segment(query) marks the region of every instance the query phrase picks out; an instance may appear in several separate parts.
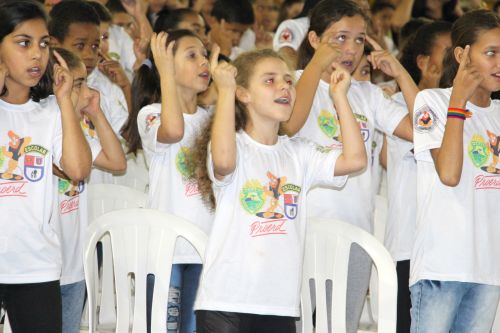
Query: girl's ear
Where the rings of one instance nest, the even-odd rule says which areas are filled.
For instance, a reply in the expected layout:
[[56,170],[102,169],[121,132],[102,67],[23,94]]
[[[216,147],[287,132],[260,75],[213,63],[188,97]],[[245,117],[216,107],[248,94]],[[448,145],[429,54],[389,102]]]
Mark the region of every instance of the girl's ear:
[[424,74],[427,69],[430,58],[430,56],[421,54],[417,56],[416,61],[417,66],[422,74]]
[[456,47],[455,47],[453,51],[454,55],[456,61],[460,64],[464,50],[464,48],[458,46]]
[[315,31],[309,31],[307,37],[309,42],[312,47],[312,48],[316,50],[320,43],[320,38],[316,33]]
[[236,90],[236,98],[241,102],[246,105],[246,104],[250,103],[251,99],[250,92],[249,94],[248,90],[240,86],[238,86]]

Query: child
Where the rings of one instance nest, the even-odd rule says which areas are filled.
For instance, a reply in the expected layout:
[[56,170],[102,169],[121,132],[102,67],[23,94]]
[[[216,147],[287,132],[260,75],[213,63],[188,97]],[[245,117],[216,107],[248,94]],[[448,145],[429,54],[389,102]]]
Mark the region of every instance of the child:
[[[97,67],[99,58],[98,54],[100,42],[100,36],[99,29],[100,21],[98,16],[93,7],[86,1],[70,0],[61,2],[54,6],[50,14],[51,20],[49,26],[50,34],[54,45],[68,50],[79,56],[85,64],[88,76],[87,81],[89,87],[95,89],[101,93],[101,108],[114,131],[119,135],[120,131],[128,116],[127,101],[121,89],[107,78]],[[112,174],[108,172],[94,168],[90,180],[91,183],[108,183],[112,182]]]
[[[322,146],[343,148],[343,130],[339,124],[337,115],[328,91],[328,79],[333,68],[342,67],[351,73],[357,66],[362,56],[365,40],[369,40],[375,51],[370,54],[369,60],[374,68],[379,68],[396,79],[411,108],[418,89],[406,71],[389,52],[381,50],[379,46],[366,35],[367,18],[363,10],[350,0],[337,0],[333,6],[329,0],[321,0],[311,12],[311,23],[307,37],[303,42],[299,50],[299,68],[305,69],[297,72],[300,78],[297,84],[298,98],[291,118],[283,128],[288,135],[293,135],[299,131],[298,135],[311,139]],[[393,135],[412,141],[412,128],[408,110],[402,107],[383,94],[381,89],[366,81],[353,81],[349,90],[349,100],[362,133],[367,153],[371,153],[374,131],[378,130],[389,135]],[[372,188],[373,175],[371,168],[367,169],[350,178],[345,187],[340,191],[327,188],[318,188],[311,191],[308,201],[309,216],[333,218],[348,222],[371,233],[374,207],[374,192]],[[347,332],[356,332],[361,314],[369,281],[372,260],[355,244],[350,255],[347,303]]]
[[239,46],[242,35],[254,22],[254,18],[252,6],[248,0],[233,1],[231,0],[217,0],[214,4],[212,15],[216,19],[211,25],[209,36],[212,43],[218,44],[221,48],[221,53],[231,59],[235,58],[244,51]]
[[[83,267],[83,250],[86,231],[88,225],[86,180],[78,181],[72,181],[61,171],[55,168],[54,186],[56,195],[54,210],[50,222],[54,227],[58,235],[62,250],[62,271],[60,280],[62,300],[62,333],[78,333],[80,325],[85,296],[85,285]],[[66,62],[73,77],[72,102],[88,143],[91,149],[93,164],[107,170],[116,171],[123,171],[126,167],[126,161],[120,142],[99,107],[99,93],[88,88],[86,81],[87,74],[84,63],[75,55],[64,49],[55,49]]]
[[54,6],[50,14],[51,22],[50,20],[49,29],[52,40],[55,46],[67,49],[80,57],[84,62],[87,70],[89,87],[96,89],[101,93],[101,107],[115,132],[118,134],[128,115],[127,103],[124,95],[120,88],[114,84],[102,73],[96,68],[99,60],[98,54],[100,43],[100,21],[98,16],[93,7],[86,1],[70,0],[61,2]]
[[[342,186],[347,179],[343,176],[363,169],[368,164],[361,137],[346,96],[350,80],[350,74],[340,68],[332,73],[330,89],[341,117],[345,146],[343,151],[325,149],[305,140],[278,135],[280,124],[289,119],[295,99],[295,90],[291,73],[284,60],[275,51],[264,49],[243,54],[235,60],[234,67],[226,63],[217,64],[217,49],[211,57],[211,67],[218,90],[218,100],[212,128],[203,138],[212,140],[197,156],[206,157],[206,166],[197,173],[205,198],[215,195],[216,208],[214,224],[206,249],[204,267],[196,302],[197,316],[197,333],[232,332],[295,332],[295,317],[299,316],[301,272],[306,223],[305,196],[311,187],[319,185]],[[212,182],[213,194],[209,188]]]
[[[409,281],[410,258],[414,238],[416,218],[417,166],[413,151],[413,143],[391,136],[387,136],[388,150],[387,182],[388,188],[388,205],[387,221],[384,240],[385,245],[397,263],[398,283],[398,309],[397,332],[406,333],[410,331],[410,309],[411,305],[408,281]],[[451,44],[450,34],[451,28],[451,23],[439,21],[426,24],[418,29],[402,51],[401,62],[418,85],[419,90],[439,87],[439,81],[442,71],[442,64],[445,51]],[[402,106],[407,106],[401,93],[397,93],[391,97]]]
[[166,31],[184,29],[192,31],[203,41],[204,45],[208,48],[209,44],[208,38],[206,34],[206,25],[202,16],[193,10],[188,8],[181,8],[183,9],[169,10],[164,10],[159,13],[153,30],[158,33],[162,31]]
[[[140,139],[150,166],[149,171],[150,182],[148,207],[157,209],[185,218],[209,234],[213,216],[202,203],[196,183],[192,178],[193,168],[192,153],[195,136],[209,119],[211,113],[197,105],[197,94],[207,89],[210,78],[206,49],[197,35],[187,30],[173,30],[167,35],[165,31],[153,36],[151,43],[152,58],[150,67],[143,65],[137,74],[134,88],[141,101],[135,101],[137,106],[129,121],[134,122],[134,114],[138,114],[135,118],[134,134],[129,135],[129,139],[136,139],[130,145],[131,149],[138,147]],[[168,309],[168,332],[194,332],[196,328],[193,307],[202,261],[194,248],[183,239],[179,239],[176,247],[170,285]]]
[[490,98],[492,92],[500,90],[500,16],[490,11],[479,10],[466,13],[453,24],[451,35],[452,45],[445,57],[441,86],[452,88],[424,90],[420,92],[415,100],[414,123],[414,148],[417,161],[417,215],[415,239],[411,257],[410,286],[412,307],[411,333],[467,332],[490,332],[500,295],[500,265],[497,257],[500,252],[500,226],[498,222],[498,203],[500,199],[499,145],[500,141],[500,103]]
[[34,1],[1,1],[0,6],[0,129],[2,140],[0,170],[0,227],[0,301],[8,313],[13,332],[20,333],[34,332],[51,333],[61,332],[61,303],[59,281],[61,266],[61,255],[58,238],[49,222],[52,211],[53,190],[52,181],[52,162],[62,169],[70,179],[77,181],[84,179],[89,174],[91,162],[90,152],[80,127],[71,102],[71,89],[73,81],[65,63],[58,54],[53,53],[60,63],[53,66],[53,80],[52,89],[55,96],[48,96],[51,89],[49,54],[49,38],[46,15],[42,6]]

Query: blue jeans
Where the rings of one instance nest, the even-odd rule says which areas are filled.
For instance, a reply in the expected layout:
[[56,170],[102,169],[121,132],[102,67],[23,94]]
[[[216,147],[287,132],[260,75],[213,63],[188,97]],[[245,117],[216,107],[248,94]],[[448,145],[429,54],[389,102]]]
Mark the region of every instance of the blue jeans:
[[62,309],[62,333],[79,333],[85,297],[85,280],[70,284],[61,285]]
[[411,333],[489,333],[492,326],[500,297],[500,287],[474,283],[421,280],[410,287],[411,295]]
[[[196,317],[193,308],[202,268],[202,264],[174,264],[172,267],[170,282],[167,313],[167,333],[192,333],[196,331]],[[147,297],[148,333],[150,330],[150,319],[151,307],[154,289],[154,275],[148,275],[147,280]]]

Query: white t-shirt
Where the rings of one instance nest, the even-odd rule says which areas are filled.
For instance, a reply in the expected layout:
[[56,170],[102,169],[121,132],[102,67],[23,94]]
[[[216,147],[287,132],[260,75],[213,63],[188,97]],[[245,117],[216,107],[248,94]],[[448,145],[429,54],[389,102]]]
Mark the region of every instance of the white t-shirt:
[[132,39],[123,28],[117,25],[111,24],[109,28],[109,48],[108,55],[114,60],[118,61],[122,66],[131,83],[132,81],[134,72],[133,67],[136,61],[136,57],[134,51],[134,43]]
[[297,51],[304,38],[307,36],[307,32],[309,28],[310,22],[308,17],[303,17],[295,19],[289,19],[284,21],[279,25],[273,38],[273,50],[278,51],[284,47],[289,47]]
[[[372,232],[372,226],[374,206],[374,192],[372,188],[372,168],[368,168],[350,177],[345,187],[341,189],[318,188],[311,191],[308,197],[308,211],[310,216],[317,217],[335,218],[362,228],[368,232]],[[407,109],[397,104],[383,93],[381,89],[367,81],[358,81],[352,80],[347,96],[355,117],[359,124],[369,161],[371,161],[373,135],[375,128],[386,134],[391,135],[404,117],[408,115]],[[321,145],[338,149],[342,148],[339,123],[333,102],[329,95],[329,84],[320,80],[309,116],[305,124],[297,135],[307,138]],[[296,71],[298,78],[303,71]]]
[[280,137],[275,145],[264,145],[255,141],[241,130],[236,136],[237,158],[235,171],[220,181],[215,179],[210,151],[207,162],[217,204],[213,228],[206,248],[205,261],[195,306],[196,309],[299,317],[301,277],[306,221],[305,195],[311,187],[320,184],[334,186],[342,186],[348,177],[334,177],[334,169],[339,152],[326,149],[301,138],[290,139],[286,136]]
[[[416,213],[416,208],[417,164],[413,152],[413,143],[398,138],[394,136],[387,136],[387,165],[388,207],[387,221],[384,241],[387,248],[395,261],[410,260],[412,248],[415,235]],[[406,103],[401,92],[391,96],[397,102],[406,108]]]
[[[184,114],[184,137],[180,142],[169,144],[157,142],[157,133],[161,123],[160,118],[161,104],[157,103],[142,108],[138,115],[137,121],[144,151],[149,164],[149,192],[148,207],[161,210],[183,218],[191,222],[209,234],[214,216],[203,203],[195,180],[191,179],[191,172],[188,167],[188,160],[192,155],[192,147],[197,137],[210,118],[211,112],[199,107],[195,114]],[[202,263],[201,258],[191,244],[183,239],[178,239],[175,252],[174,263]]]
[[[100,92],[100,106],[107,120],[119,138],[121,138],[120,131],[128,118],[128,108],[126,100],[122,90],[114,83],[107,78],[102,72],[95,68],[90,74],[87,79],[87,82],[90,87]],[[89,179],[89,183],[99,184],[100,183],[113,183],[113,174],[109,172],[93,167]]]
[[13,105],[0,100],[0,252],[0,283],[14,284],[19,283],[35,283],[59,280],[61,265],[60,245],[57,236],[49,222],[52,211],[53,190],[52,179],[52,163],[59,165],[62,154],[62,128],[60,112],[55,96],[51,96],[38,103],[31,101],[21,105]]
[[[89,224],[88,217],[88,202],[87,181],[76,182],[54,176],[53,175],[55,192],[54,208],[50,222],[58,236],[61,244],[62,262],[62,270],[60,280],[61,285],[70,284],[84,280],[83,259],[84,243],[86,235],[86,231]],[[81,122],[82,128],[90,148],[92,156],[92,161],[95,161],[102,148],[95,132],[90,129]]]
[[500,286],[500,221],[498,210],[500,199],[500,165],[498,160],[500,145],[500,101],[494,99],[488,108],[478,107],[469,102],[466,107],[473,112],[473,116],[465,121],[463,139],[464,145],[462,173],[459,184],[455,187],[449,187],[442,184],[436,171],[430,151],[441,146],[451,92],[451,88],[423,90],[418,94],[415,102],[414,123],[414,134],[415,156],[417,160],[417,206],[416,237],[411,259],[410,286],[422,279],[479,283]]
[[248,28],[242,35],[240,40],[239,47],[241,49],[245,51],[250,51],[254,49],[255,49],[255,45],[256,37],[255,32],[250,28]]

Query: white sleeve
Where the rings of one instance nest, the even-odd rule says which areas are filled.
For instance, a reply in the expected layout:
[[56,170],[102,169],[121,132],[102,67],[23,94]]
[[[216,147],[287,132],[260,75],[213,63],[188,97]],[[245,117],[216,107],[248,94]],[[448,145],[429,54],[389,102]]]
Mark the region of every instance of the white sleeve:
[[329,187],[342,187],[347,180],[347,176],[334,176],[335,165],[337,160],[341,153],[341,150],[333,149],[318,145],[306,139],[302,139],[299,140],[300,144],[300,148],[298,152],[303,160],[306,172],[306,183],[309,188],[316,186]]
[[274,35],[273,40],[273,50],[278,51],[284,47],[289,47],[297,51],[304,37],[302,32],[298,25],[293,19],[289,19],[282,22],[277,29]]
[[441,146],[446,122],[446,114],[440,112],[439,107],[434,107],[437,103],[433,102],[433,98],[429,91],[422,91],[417,94],[414,106],[414,117],[413,121],[414,133],[414,144],[415,158],[418,160],[432,162],[432,158],[430,154],[431,149],[439,148]]
[[100,105],[103,112],[106,117],[114,132],[120,137],[120,131],[126,121],[128,117],[128,111],[126,101],[120,89],[121,97],[116,90],[112,91],[106,92],[99,90],[100,94]]
[[235,170],[231,174],[227,175],[221,180],[219,180],[215,177],[213,161],[211,151],[211,140],[209,143],[207,149],[208,149],[207,154],[207,168],[209,177],[215,187],[223,187],[231,183],[235,177],[235,175],[238,170],[238,168],[242,146],[237,135],[236,145],[237,143],[236,152],[236,157]]
[[397,127],[404,118],[409,115],[407,107],[396,102],[384,93],[380,87],[370,84],[371,88],[371,96],[370,103],[372,107],[375,107],[375,128],[389,136],[391,136]]
[[140,110],[137,119],[138,128],[142,143],[143,149],[152,153],[161,152],[167,150],[170,145],[165,143],[157,142],[157,133],[159,128],[161,124],[160,118],[161,110],[161,104],[154,104],[146,106]]

